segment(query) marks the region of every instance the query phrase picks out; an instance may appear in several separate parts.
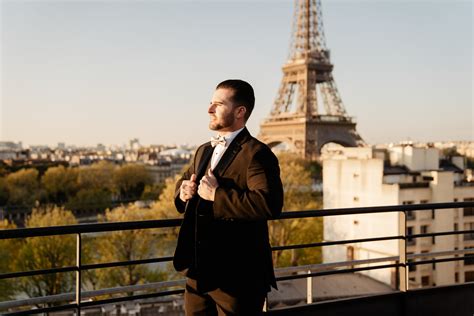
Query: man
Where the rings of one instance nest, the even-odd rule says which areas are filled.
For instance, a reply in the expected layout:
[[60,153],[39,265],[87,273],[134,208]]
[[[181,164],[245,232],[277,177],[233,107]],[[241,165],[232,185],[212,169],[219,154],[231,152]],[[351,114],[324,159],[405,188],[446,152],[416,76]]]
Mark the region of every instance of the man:
[[240,80],[226,80],[217,86],[208,109],[210,117],[209,129],[218,132],[218,137],[198,147],[190,167],[176,184],[175,204],[178,211],[184,215],[174,259],[174,265],[177,271],[183,272],[187,277],[185,293],[185,315],[261,315],[265,297],[271,286],[276,287],[268,234],[267,220],[276,217],[281,213],[283,201],[283,193],[278,160],[268,147],[250,135],[245,125],[253,109],[255,100],[253,89],[247,82]]

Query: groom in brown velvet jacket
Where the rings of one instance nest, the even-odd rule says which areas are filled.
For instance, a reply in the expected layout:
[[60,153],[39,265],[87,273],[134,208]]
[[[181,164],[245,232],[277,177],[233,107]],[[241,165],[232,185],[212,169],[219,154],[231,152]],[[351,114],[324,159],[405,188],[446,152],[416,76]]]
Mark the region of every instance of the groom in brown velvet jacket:
[[277,217],[281,213],[283,201],[283,192],[278,161],[276,157],[268,147],[250,135],[245,125],[253,109],[255,100],[253,88],[247,82],[240,80],[226,80],[217,86],[207,111],[210,116],[209,128],[217,132],[218,136],[198,148],[190,166],[176,185],[175,204],[178,211],[185,214],[179,234],[174,260],[175,269],[182,272],[187,276],[185,295],[185,315],[261,315],[265,297],[271,286],[276,287],[267,224],[268,219]]

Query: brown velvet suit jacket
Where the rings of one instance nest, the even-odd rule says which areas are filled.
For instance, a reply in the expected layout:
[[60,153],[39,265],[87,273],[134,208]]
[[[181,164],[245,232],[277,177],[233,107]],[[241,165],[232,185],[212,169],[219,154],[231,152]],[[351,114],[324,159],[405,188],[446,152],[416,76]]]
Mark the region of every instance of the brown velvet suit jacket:
[[194,172],[197,177],[197,185],[209,167],[213,149],[209,142],[199,147],[189,168],[176,185],[175,204],[179,213],[185,212],[173,261],[176,270],[197,281],[198,290],[205,292],[218,288],[236,295],[245,292],[267,293],[271,286],[276,287],[268,233],[267,220],[280,216],[283,204],[283,192],[278,161],[274,154],[267,146],[251,136],[245,127],[229,146],[213,171],[219,184],[215,194],[214,202],[203,200],[197,194],[186,204],[179,199],[179,189],[182,181],[190,178]]

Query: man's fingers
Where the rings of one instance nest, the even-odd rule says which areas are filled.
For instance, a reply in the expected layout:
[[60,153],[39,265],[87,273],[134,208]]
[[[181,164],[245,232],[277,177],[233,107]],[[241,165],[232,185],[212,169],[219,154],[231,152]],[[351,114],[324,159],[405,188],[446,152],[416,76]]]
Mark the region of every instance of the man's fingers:
[[192,174],[190,180],[189,181],[195,182],[196,180],[196,175],[194,174]]
[[209,185],[209,182],[207,178],[205,177],[203,177],[200,182],[200,186],[203,185]]
[[213,173],[211,168],[208,169],[208,174],[210,177],[214,177]]

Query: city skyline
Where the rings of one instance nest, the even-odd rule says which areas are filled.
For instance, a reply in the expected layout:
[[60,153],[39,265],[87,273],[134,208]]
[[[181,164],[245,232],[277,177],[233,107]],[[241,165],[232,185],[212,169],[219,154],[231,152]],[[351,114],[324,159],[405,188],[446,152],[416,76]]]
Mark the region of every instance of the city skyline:
[[[54,145],[60,142],[81,146],[92,146],[98,144],[121,144],[138,137],[143,144],[200,144],[213,134],[208,128],[207,106],[216,83],[228,78],[242,78],[253,84],[256,91],[256,108],[247,126],[254,135],[258,134],[260,122],[269,114],[282,77],[281,67],[287,58],[294,7],[292,1],[222,2],[197,1],[87,2],[71,2],[65,1],[17,2],[1,0],[1,76],[0,141],[11,141],[34,145],[41,144]],[[420,141],[474,140],[472,93],[472,3],[468,1],[420,1],[416,2],[370,1],[323,1],[323,20],[336,82],[349,115],[357,117],[359,134],[370,144],[393,142],[408,139]]]

